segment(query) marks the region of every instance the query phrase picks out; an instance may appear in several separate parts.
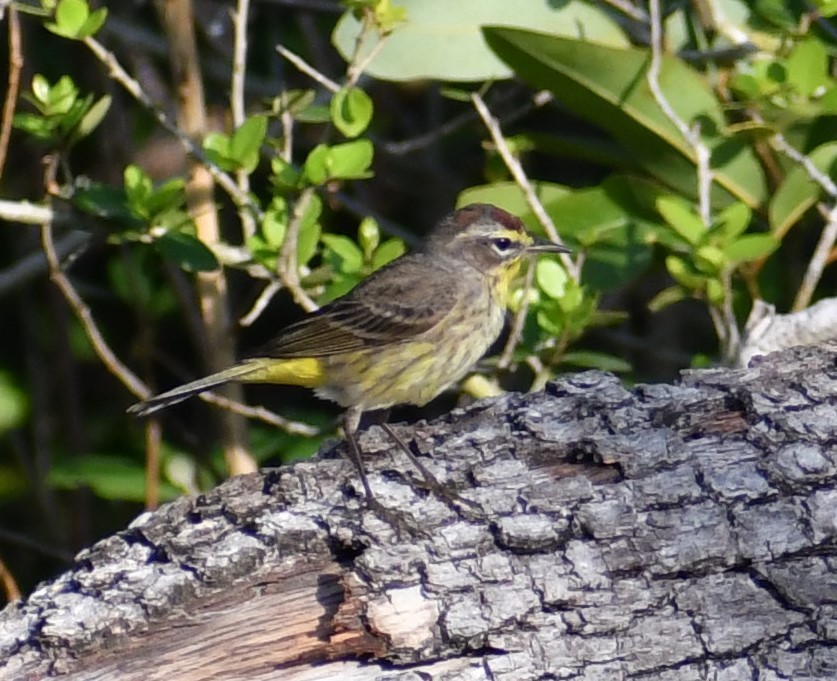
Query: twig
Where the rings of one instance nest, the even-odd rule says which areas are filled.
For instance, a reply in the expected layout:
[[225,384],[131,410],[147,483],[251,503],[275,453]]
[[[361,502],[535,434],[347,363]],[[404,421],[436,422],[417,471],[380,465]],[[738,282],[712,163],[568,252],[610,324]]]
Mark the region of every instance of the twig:
[[277,45],[276,49],[278,53],[294,65],[298,70],[307,75],[332,93],[336,93],[341,89],[340,85],[323,74],[300,57],[290,50],[281,45]]
[[[409,139],[397,142],[387,142],[380,145],[382,151],[396,156],[415,152],[442,139],[477,119],[479,114],[474,110],[469,110],[454,117],[430,131]],[[506,115],[498,117],[500,124],[508,124],[515,121],[532,110],[543,106],[554,99],[553,93],[543,90],[533,94],[531,99]]]
[[[830,208],[820,208],[826,220],[825,226],[809,263],[793,304],[792,311],[801,311],[809,305],[829,258],[830,253],[837,239],[837,203]],[[837,186],[827,173],[821,171],[809,156],[798,150],[789,143],[782,133],[777,132],[770,137],[770,144],[777,150],[801,166],[812,181],[818,185],[831,199],[837,199]],[[763,118],[755,112],[751,117],[756,123],[764,123]]]
[[2,120],[0,124],[0,177],[2,177],[8,152],[8,146],[12,127],[13,119],[19,93],[20,79],[20,74],[23,64],[21,45],[21,37],[19,18],[15,5],[9,5],[9,20],[8,29],[9,51],[9,67],[7,91],[2,113]]
[[51,205],[36,204],[26,201],[14,201],[0,200],[0,219],[6,222],[14,222],[35,225],[39,225],[45,222],[56,222],[59,217]]
[[655,100],[665,115],[675,126],[694,153],[698,179],[698,192],[699,214],[706,228],[711,226],[711,205],[710,198],[713,175],[710,166],[710,151],[702,141],[700,124],[696,123],[690,126],[680,118],[663,92],[659,81],[662,64],[663,49],[662,44],[662,24],[660,14],[659,0],[649,0],[649,6],[651,26],[651,62],[647,74],[647,81]]
[[147,399],[151,393],[148,387],[125,365],[120,361],[104,339],[95,322],[89,308],[83,301],[63,271],[57,255],[52,233],[52,224],[46,220],[41,227],[41,243],[50,269],[50,279],[56,284],[78,319],[95,352],[106,368],[126,386],[131,393],[141,399]]
[[[837,186],[827,173],[822,172],[816,166],[811,158],[798,150],[789,143],[782,133],[775,133],[770,138],[770,142],[772,146],[792,160],[801,165],[811,180],[816,183],[831,197],[837,199]],[[752,115],[751,118],[758,123],[764,123],[764,120],[758,115]]]
[[370,51],[368,55],[361,60],[360,55],[364,41],[368,33],[371,29],[368,21],[364,21],[364,25],[355,43],[355,48],[351,59],[348,65],[346,75],[345,87],[351,87],[356,84],[369,64],[376,58],[387,41],[389,34],[383,34],[378,36],[378,41]]
[[227,398],[210,391],[199,394],[202,400],[240,415],[260,421],[295,435],[312,436],[319,435],[321,430],[308,424],[286,419],[263,407],[253,407]]
[[278,275],[282,283],[291,293],[296,303],[308,312],[317,310],[318,306],[301,287],[298,274],[297,246],[302,220],[314,195],[314,187],[307,187],[301,193],[294,207],[294,211],[286,232],[279,256]]
[[837,205],[833,205],[830,210],[823,210],[826,219],[826,223],[810,260],[801,285],[794,300],[792,311],[797,312],[807,308],[810,303],[817,285],[821,278],[824,269],[837,239]]
[[[471,98],[474,105],[489,132],[496,147],[516,183],[523,193],[527,203],[544,229],[550,240],[558,244],[562,243],[554,223],[541,202],[520,163],[508,147],[499,124],[495,117],[491,113],[479,93],[472,93]],[[570,257],[561,253],[560,258],[569,275],[574,281],[578,281],[580,273]]]
[[[200,140],[206,133],[207,128],[203,81],[200,69],[194,25],[194,15],[191,0],[157,0],[156,6],[170,45],[170,56],[178,100],[178,126],[189,139]],[[210,371],[219,371],[235,363],[235,352],[225,273],[223,267],[211,272],[200,272],[195,276],[201,313],[208,337],[207,358]],[[213,179],[206,166],[192,159],[186,186],[187,209],[194,222],[198,239],[210,246],[221,241],[219,219],[213,196],[214,186]],[[256,471],[258,466],[249,451],[246,422],[235,414],[223,412],[220,425],[226,463],[231,476]],[[229,383],[220,390],[230,398],[239,401],[243,401],[243,391],[239,384]]]
[[[234,46],[231,82],[230,102],[233,126],[237,128],[243,124],[246,116],[244,95],[245,87],[247,47],[247,25],[249,13],[249,0],[237,0],[236,9],[232,14],[232,20],[234,28]],[[245,239],[253,236],[256,232],[256,221],[252,213],[243,206],[239,210],[239,214]],[[250,191],[249,173],[243,169],[239,169],[236,173],[236,181],[238,188],[244,195],[248,195]]]
[[262,217],[262,210],[247,195],[241,192],[234,179],[209,160],[197,144],[168,117],[150,98],[135,79],[130,76],[114,55],[93,37],[87,37],[82,41],[107,68],[111,78],[118,83],[144,107],[160,125],[177,138],[188,154],[201,163],[238,206],[245,207],[253,213],[259,221]]
[[257,298],[250,310],[239,319],[239,325],[243,327],[248,327],[259,317],[272,299],[282,288],[280,283],[276,281],[270,281],[265,287]]
[[21,592],[14,577],[11,572],[6,566],[4,562],[0,558],[0,584],[2,584],[5,593],[6,603],[19,600],[21,597]]
[[498,368],[504,370],[510,365],[512,356],[521,338],[529,307],[529,293],[532,287],[535,270],[535,266],[533,262],[527,269],[524,282],[522,289],[523,293],[519,308],[514,317],[508,339],[498,361]]

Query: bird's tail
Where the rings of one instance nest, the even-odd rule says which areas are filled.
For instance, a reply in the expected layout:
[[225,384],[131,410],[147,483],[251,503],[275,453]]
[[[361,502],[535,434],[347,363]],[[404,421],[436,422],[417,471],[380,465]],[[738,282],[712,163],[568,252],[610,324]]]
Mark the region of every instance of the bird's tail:
[[182,385],[133,405],[127,409],[128,413],[138,416],[147,416],[159,410],[178,403],[207,390],[234,380],[246,380],[248,375],[256,373],[263,369],[262,363],[258,361],[246,361],[222,371]]

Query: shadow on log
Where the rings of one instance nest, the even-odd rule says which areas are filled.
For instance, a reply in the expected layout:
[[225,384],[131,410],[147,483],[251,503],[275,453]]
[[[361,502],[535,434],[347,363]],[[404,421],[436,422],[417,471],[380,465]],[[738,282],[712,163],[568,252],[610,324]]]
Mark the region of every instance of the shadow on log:
[[714,680],[835,679],[837,670],[837,343],[776,353],[743,370],[688,371],[678,385],[623,387],[614,376],[591,371],[554,381],[541,393],[486,400],[432,423],[396,429],[426,454],[425,464],[467,504],[419,490],[416,473],[378,427],[361,437],[373,487],[382,508],[370,509],[359,494],[354,472],[336,451],[325,451],[318,459],[263,474],[238,477],[201,496],[176,500],[78,555],[74,568],[0,614],[0,681],[21,681],[59,674],[74,680],[240,679],[259,680],[579,679]]

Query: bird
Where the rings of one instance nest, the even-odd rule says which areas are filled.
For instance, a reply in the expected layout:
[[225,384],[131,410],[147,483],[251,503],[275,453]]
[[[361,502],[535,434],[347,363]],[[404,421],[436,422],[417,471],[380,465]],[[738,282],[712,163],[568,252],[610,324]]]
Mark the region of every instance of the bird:
[[[492,204],[474,203],[450,212],[431,230],[422,247],[398,258],[376,271],[347,293],[290,325],[258,351],[229,368],[179,386],[131,406],[128,411],[135,416],[145,416],[230,381],[292,385],[313,389],[318,397],[333,401],[345,409],[341,422],[348,445],[348,457],[357,470],[368,500],[374,499],[364,468],[357,433],[363,413],[405,404],[423,406],[465,376],[499,337],[504,325],[511,284],[527,257],[545,253],[570,253],[565,246],[532,236],[519,218]],[[392,428],[383,422],[383,428],[410,459],[430,485],[439,485]]]

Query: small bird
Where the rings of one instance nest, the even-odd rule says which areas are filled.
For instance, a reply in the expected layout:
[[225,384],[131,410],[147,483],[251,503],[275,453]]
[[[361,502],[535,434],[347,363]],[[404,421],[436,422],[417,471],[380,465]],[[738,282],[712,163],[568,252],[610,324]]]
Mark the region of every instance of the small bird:
[[[536,239],[526,231],[520,219],[490,204],[471,204],[448,214],[430,233],[423,248],[400,257],[371,275],[345,295],[331,302],[287,328],[252,357],[222,371],[175,388],[129,407],[128,412],[142,417],[229,381],[294,385],[313,389],[318,396],[335,402],[346,409],[342,422],[352,463],[356,466],[368,500],[374,498],[363,466],[356,434],[363,413],[403,404],[422,406],[462,378],[494,343],[503,329],[510,285],[526,255],[570,252],[565,246]],[[433,487],[439,484],[386,423],[384,428]]]

